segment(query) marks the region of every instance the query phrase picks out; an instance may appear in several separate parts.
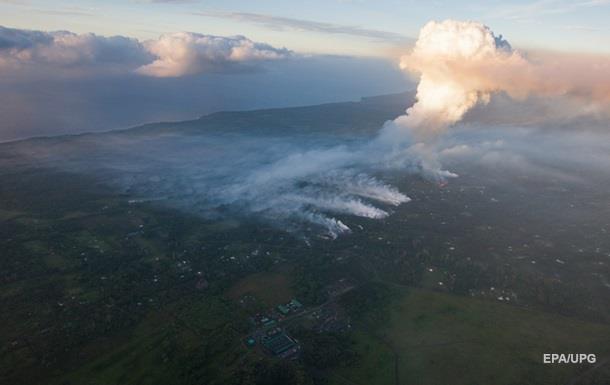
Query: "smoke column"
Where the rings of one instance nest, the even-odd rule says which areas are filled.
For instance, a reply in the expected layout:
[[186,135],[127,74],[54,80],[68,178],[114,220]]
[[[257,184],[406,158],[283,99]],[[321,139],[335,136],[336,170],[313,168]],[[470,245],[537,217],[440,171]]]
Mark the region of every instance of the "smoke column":
[[421,30],[414,48],[411,53],[402,57],[400,63],[401,69],[420,74],[420,80],[417,88],[416,103],[406,111],[406,115],[401,116],[385,127],[383,135],[408,135],[421,142],[429,141],[443,132],[451,125],[461,120],[465,113],[479,103],[488,103],[491,92],[500,90],[495,84],[481,80],[476,73],[480,70],[491,65],[498,67],[512,66],[516,63],[524,61],[522,57],[513,50],[507,41],[494,35],[489,28],[479,23],[447,20],[442,22],[429,22]]
[[497,36],[486,26],[478,22],[446,20],[441,22],[431,21],[422,28],[417,41],[411,52],[400,59],[400,68],[420,76],[414,105],[407,109],[405,114],[385,124],[379,135],[372,145],[378,152],[382,163],[389,165],[409,166],[430,179],[441,182],[456,175],[443,169],[438,158],[438,138],[451,126],[462,120],[467,112],[478,104],[487,104],[494,93],[503,92],[513,99],[524,100],[529,96],[569,99],[572,111],[561,111],[562,115],[579,117],[584,113],[592,113],[604,118],[610,110],[610,58],[601,56],[581,55],[576,57],[563,54],[539,53],[532,59],[513,49],[501,35]]
[[510,45],[501,35],[497,36],[486,26],[478,22],[446,20],[441,22],[431,21],[421,29],[418,39],[412,52],[402,57],[400,63],[402,69],[420,75],[416,103],[384,130],[394,141],[396,135],[406,135],[420,142],[428,142],[444,132],[450,126],[460,121],[469,110],[479,103],[487,103],[494,92],[504,92],[514,99],[523,99],[530,95],[545,97],[567,97],[578,101],[581,107],[576,112],[602,110],[607,111],[610,103],[610,58],[602,56],[538,53],[532,61],[521,53],[512,49]]

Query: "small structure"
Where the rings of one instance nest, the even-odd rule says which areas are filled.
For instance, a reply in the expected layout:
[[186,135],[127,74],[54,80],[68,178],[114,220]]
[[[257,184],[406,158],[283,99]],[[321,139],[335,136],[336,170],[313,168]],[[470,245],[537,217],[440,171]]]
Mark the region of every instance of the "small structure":
[[262,319],[261,317],[261,323],[263,327],[270,327],[275,326],[276,322],[275,320],[267,317],[263,317]]
[[290,312],[290,309],[285,305],[278,305],[277,308],[280,313],[285,316],[286,314],[287,316]]
[[288,305],[293,311],[297,311],[301,309],[303,306],[298,300],[293,298],[288,304]]
[[285,316],[293,312],[295,313],[299,311],[303,308],[303,306],[298,300],[293,298],[291,301],[285,304],[279,305],[277,306],[277,310],[283,315]]
[[298,343],[284,332],[280,332],[270,337],[264,338],[262,342],[263,346],[273,355],[283,358],[287,358],[298,352],[299,348]]

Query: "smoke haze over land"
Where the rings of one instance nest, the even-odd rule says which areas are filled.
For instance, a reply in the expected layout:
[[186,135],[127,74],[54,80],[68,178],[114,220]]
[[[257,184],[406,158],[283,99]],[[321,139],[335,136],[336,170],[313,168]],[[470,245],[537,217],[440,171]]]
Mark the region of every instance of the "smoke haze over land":
[[[480,23],[449,21],[424,25],[414,49],[400,60],[402,68],[420,75],[414,104],[401,114],[399,109],[390,109],[378,115],[358,131],[359,113],[367,117],[378,112],[366,110],[376,103],[369,101],[346,105],[339,126],[331,115],[312,107],[312,115],[300,115],[299,109],[288,113],[279,125],[265,118],[281,112],[262,111],[244,115],[244,126],[232,127],[234,120],[221,120],[222,114],[186,123],[188,134],[181,129],[185,124],[166,125],[161,136],[147,126],[130,132],[73,139],[74,147],[38,148],[25,151],[72,171],[95,170],[107,183],[144,200],[155,200],[209,217],[223,216],[252,217],[274,223],[290,231],[305,234],[311,225],[334,237],[350,231],[350,224],[345,220],[351,216],[382,220],[392,213],[395,207],[409,201],[408,192],[399,190],[397,181],[409,174],[444,184],[447,178],[457,177],[456,170],[487,168],[501,170],[509,179],[520,173],[575,182],[581,177],[571,171],[579,165],[607,164],[606,148],[595,146],[596,138],[607,138],[607,119],[602,107],[608,102],[604,62],[560,61],[556,64],[567,76],[550,84],[543,75],[550,65],[543,60],[533,61],[511,47],[508,42]],[[155,77],[179,77],[213,70],[216,64],[229,60],[242,61],[280,59],[286,52],[238,38],[233,39],[177,34],[143,44],[158,59],[136,67],[134,72]],[[23,37],[15,32],[4,46],[18,47],[21,53],[32,49],[32,32]],[[595,147],[587,157],[583,153],[568,160],[560,158],[561,151],[580,151],[587,146]],[[599,82],[592,82],[590,75],[574,76],[585,71],[587,65],[600,72]],[[43,45],[57,44],[57,36],[36,35]],[[44,53],[28,54],[24,57],[41,57],[52,63],[45,50],[37,46]],[[107,45],[141,44],[133,41],[102,41]],[[408,105],[409,95],[402,95],[402,112]],[[59,36],[78,41],[84,37],[69,34]],[[188,54],[174,57],[173,46]],[[104,56],[105,49],[98,49],[92,57]],[[338,71],[346,69],[345,62],[338,62]],[[62,153],[71,154],[69,162],[62,158]],[[91,151],[80,153],[79,146]]]

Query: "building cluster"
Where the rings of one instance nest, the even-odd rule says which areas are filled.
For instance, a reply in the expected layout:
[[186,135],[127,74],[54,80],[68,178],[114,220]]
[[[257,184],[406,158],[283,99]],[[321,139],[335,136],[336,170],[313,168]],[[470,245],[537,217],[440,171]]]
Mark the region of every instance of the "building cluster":
[[[309,325],[308,327],[317,332],[345,332],[351,328],[351,321],[337,301],[338,298],[355,287],[354,283],[347,279],[341,279],[328,286],[327,290],[329,297],[327,302],[314,308],[306,309],[302,303],[294,298],[287,302],[270,309],[266,312],[258,312],[249,318],[255,328],[245,339],[245,343],[249,348],[258,349],[271,356],[284,359],[294,359],[298,357],[301,350],[300,343],[294,338],[289,333],[282,325],[296,318],[303,317],[302,320]],[[247,294],[240,298],[239,303],[247,308],[254,304],[257,300],[252,296]]]
[[300,346],[297,340],[288,335],[286,331],[281,328],[277,327],[267,331],[265,336],[261,340],[263,347],[272,355],[280,358],[287,359],[296,358],[300,350]]
[[303,306],[298,300],[294,299],[291,300],[291,301],[285,304],[278,305],[277,308],[278,312],[283,316],[288,316],[288,315],[300,312],[303,308]]
[[246,345],[253,348],[258,346],[262,347],[263,351],[272,356],[285,359],[292,359],[297,357],[301,349],[299,342],[294,338],[283,328],[278,324],[289,316],[301,312],[304,307],[297,299],[293,299],[287,303],[279,305],[268,313],[258,313],[250,319],[257,326],[256,330],[249,335],[246,340]]

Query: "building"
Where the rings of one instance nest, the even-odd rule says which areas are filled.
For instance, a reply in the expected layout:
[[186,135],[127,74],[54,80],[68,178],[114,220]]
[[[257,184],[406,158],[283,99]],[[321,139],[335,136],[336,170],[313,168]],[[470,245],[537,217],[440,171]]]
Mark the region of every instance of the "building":
[[303,306],[298,300],[294,299],[291,300],[291,301],[286,304],[277,306],[277,310],[283,315],[285,316],[292,312],[296,312],[300,311],[303,307]]
[[286,315],[290,313],[290,309],[285,305],[278,305],[277,308],[280,313],[285,316]]
[[287,358],[298,352],[300,348],[297,342],[283,331],[270,337],[264,338],[262,342],[263,345],[272,355],[277,356],[284,358]]
[[300,310],[303,306],[298,300],[293,298],[288,304],[288,307],[295,311],[295,312]]

